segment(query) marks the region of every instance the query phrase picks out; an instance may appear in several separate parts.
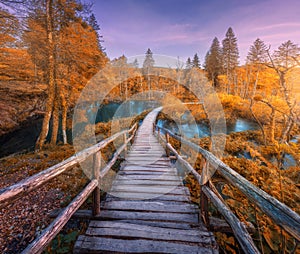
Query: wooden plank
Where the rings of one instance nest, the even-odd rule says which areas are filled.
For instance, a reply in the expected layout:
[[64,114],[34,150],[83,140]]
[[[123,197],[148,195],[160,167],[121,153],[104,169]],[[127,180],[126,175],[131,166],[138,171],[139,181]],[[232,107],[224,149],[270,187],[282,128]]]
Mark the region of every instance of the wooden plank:
[[155,193],[162,194],[169,193],[179,195],[189,195],[189,191],[188,188],[183,186],[174,188],[174,186],[167,187],[156,185],[158,186],[147,186],[127,185],[119,185],[115,186],[113,185],[112,189],[111,187],[111,192],[125,192],[144,193]]
[[124,185],[122,184],[129,185],[141,185],[145,186],[149,185],[168,186],[181,186],[184,184],[180,181],[164,181],[146,180],[138,180],[126,179],[124,180],[116,180],[114,181],[114,185]]
[[183,213],[194,213],[198,212],[198,208],[196,205],[190,204],[179,204],[181,205],[175,204],[166,204],[162,202],[152,201],[112,201],[108,202],[104,202],[106,203],[103,205],[103,209],[110,210],[121,210],[132,211],[130,210],[137,211],[146,211],[153,212],[151,211],[160,212]]
[[200,231],[197,231],[197,235],[187,234],[188,230],[182,230],[186,232],[179,232],[180,230],[176,229],[157,228],[157,230],[146,230],[143,226],[140,230],[140,225],[134,225],[135,227],[134,229],[124,228],[118,227],[120,228],[106,227],[89,227],[86,232],[86,236],[95,236],[93,237],[104,236],[118,238],[126,237],[126,239],[131,238],[146,239],[157,240],[164,241],[162,240],[175,241],[185,242],[192,243],[201,243],[202,246],[211,246],[211,234],[207,234],[205,231],[202,235]]
[[[206,229],[203,225],[202,227],[197,224],[191,224],[179,222],[170,222],[154,221],[138,220],[134,220],[130,219],[132,220],[113,220],[116,222],[128,223],[133,224],[142,225],[153,226],[163,228],[182,229],[193,229],[206,230]],[[89,223],[95,222],[95,220],[94,220]]]
[[118,174],[116,177],[116,179],[127,180],[145,180],[162,181],[175,181],[179,179],[182,180],[176,175],[167,175],[163,174],[159,175],[148,175],[132,174],[122,175]]
[[[199,228],[194,229],[194,228],[189,227],[186,229],[179,229],[175,227],[174,228],[170,227],[164,227],[162,228],[155,225],[141,224],[139,224],[145,221],[133,220],[133,222],[129,221],[122,220],[112,221],[101,221],[93,220],[89,223],[89,227],[98,228],[115,228],[130,229],[134,230],[136,229],[140,231],[143,230],[147,232],[171,232],[168,230],[172,230],[172,232],[178,234],[191,235],[195,236],[199,235]],[[202,233],[206,235],[206,236],[210,235],[211,237],[212,233],[208,232],[206,228],[203,228]],[[176,223],[170,223],[171,227],[172,226]],[[189,224],[184,224],[187,225]]]
[[131,171],[133,172],[127,171],[121,171],[120,170],[119,175],[125,176],[130,175],[154,175],[161,176],[159,175],[172,176],[176,176],[178,175],[174,173],[176,172],[163,171],[159,171],[155,172],[151,171]]
[[154,221],[152,220],[160,221],[179,222],[194,223],[198,223],[198,214],[192,214],[186,213],[180,214],[176,213],[156,212],[143,212],[123,211],[105,210],[101,212],[99,216],[97,216],[98,218],[107,219],[118,219],[116,220],[124,219],[129,220],[127,219],[142,220],[149,220]]
[[132,164],[127,162],[126,165],[127,166],[122,167],[121,171],[125,169],[131,170],[129,169],[136,170],[143,170],[152,168],[159,169],[167,169],[173,171],[177,171],[177,169],[172,167],[169,165],[152,164],[143,165],[139,164]]
[[120,253],[149,253],[149,249],[153,253],[198,253],[207,254],[218,253],[218,251],[209,247],[208,248],[195,245],[186,244],[180,243],[175,243],[163,241],[145,240],[131,240],[115,239],[100,237],[95,237],[85,236],[79,249],[76,249],[74,253],[99,253],[99,251],[106,251]]
[[125,200],[123,199],[130,200],[148,200],[155,201],[153,200],[164,201],[183,202],[190,202],[190,197],[185,195],[172,195],[166,194],[162,195],[158,194],[144,193],[142,195],[139,193],[127,193],[117,192],[115,193],[113,192],[108,193],[111,194],[105,199],[108,200]]

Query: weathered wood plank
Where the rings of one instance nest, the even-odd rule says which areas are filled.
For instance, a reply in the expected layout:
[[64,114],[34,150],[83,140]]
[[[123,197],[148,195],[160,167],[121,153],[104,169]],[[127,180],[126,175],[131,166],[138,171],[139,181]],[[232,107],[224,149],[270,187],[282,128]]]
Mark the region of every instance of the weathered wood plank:
[[183,186],[183,183],[180,181],[164,181],[146,180],[115,180],[114,183],[115,186],[120,185],[131,185],[146,186],[150,185],[151,186],[171,186]]
[[[209,232],[208,232],[206,228],[203,228],[202,232],[199,232],[198,228],[196,229],[189,227],[186,229],[179,229],[175,227],[173,229],[173,227],[175,223],[169,222],[169,227],[165,227],[155,226],[157,225],[161,225],[156,222],[156,225],[142,224],[141,223],[142,221],[133,220],[132,222],[130,221],[97,221],[93,220],[89,225],[89,227],[96,228],[116,228],[125,229],[136,230],[141,231],[142,230],[146,232],[168,233],[172,232],[172,234],[182,235],[181,234],[185,235],[200,236],[198,235],[202,234],[205,236],[210,236],[213,234]],[[146,222],[150,222],[148,221],[143,221]],[[177,222],[176,225],[178,224]]]
[[122,175],[118,174],[116,177],[116,179],[120,180],[118,179],[124,180],[122,179],[131,180],[145,180],[166,181],[170,180],[171,181],[175,181],[181,178],[177,177],[179,176],[173,175],[163,175],[165,174],[157,175],[150,175],[152,174],[144,175],[129,175],[131,174],[126,175]]
[[115,199],[120,200],[120,199],[133,200],[147,200],[151,199],[153,202],[153,200],[164,201],[186,202],[190,202],[190,197],[185,195],[171,195],[165,194],[163,195],[159,194],[143,193],[141,196],[141,193],[134,193],[126,192],[128,193],[116,192],[111,192],[109,193],[110,195],[105,199],[107,200],[111,200]]
[[152,201],[111,201],[109,202],[105,202],[103,208],[107,210],[112,210],[137,211],[162,212],[183,213],[195,213],[198,211],[198,207],[196,205],[188,204],[179,204],[181,205],[175,204],[166,204],[162,202]]
[[179,188],[178,186],[176,187],[172,186],[168,187],[162,186],[156,185],[158,186],[148,186],[128,185],[119,185],[115,186],[113,185],[112,189],[111,187],[111,192],[125,192],[144,193],[152,193],[163,194],[167,193],[179,195],[189,195],[189,191],[187,187],[180,186]]
[[122,237],[143,239],[160,240],[176,241],[192,243],[199,243],[203,246],[211,246],[211,234],[207,234],[205,231],[203,235],[199,230],[196,235],[186,233],[190,230],[181,230],[187,232],[179,232],[180,230],[176,229],[172,229],[158,228],[158,230],[151,230],[149,229],[147,230],[144,225],[141,229],[139,225],[134,225],[135,227],[134,229],[130,228],[126,228],[118,227],[120,228],[106,227],[89,227],[85,234],[88,236],[92,236],[96,237],[101,236],[107,236],[122,238]]
[[116,220],[124,219],[129,220],[127,219],[141,220],[162,221],[177,222],[198,223],[198,214],[183,213],[181,214],[176,213],[156,212],[139,212],[127,211],[103,210],[98,217],[98,218],[107,219],[118,219]]
[[100,237],[95,237],[87,236],[82,239],[82,243],[80,247],[73,253],[98,253],[101,251],[120,252],[121,249],[123,253],[149,253],[149,251],[152,253],[198,253],[207,254],[218,253],[218,251],[209,247],[208,248],[195,245],[184,244],[180,243],[175,243],[163,241],[145,240],[130,240],[116,239]]
[[[141,225],[153,226],[163,228],[182,229],[194,229],[205,230],[207,229],[203,226],[200,226],[200,228],[198,224],[192,224],[181,222],[169,222],[155,221],[137,220],[129,219],[131,220],[113,220],[117,222],[118,222],[134,224]],[[98,221],[94,220],[89,223],[96,222]]]

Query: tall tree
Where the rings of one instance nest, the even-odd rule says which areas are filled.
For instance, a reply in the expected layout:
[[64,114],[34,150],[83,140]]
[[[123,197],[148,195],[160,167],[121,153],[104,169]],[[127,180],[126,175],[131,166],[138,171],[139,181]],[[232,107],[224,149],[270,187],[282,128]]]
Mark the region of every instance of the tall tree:
[[196,53],[193,58],[192,63],[192,67],[196,68],[200,68],[200,61],[198,56],[197,53]]
[[280,45],[274,52],[272,56],[268,49],[268,55],[271,63],[268,66],[274,69],[279,77],[279,81],[281,89],[287,105],[289,109],[288,119],[285,127],[282,133],[281,141],[285,142],[289,139],[289,135],[293,127],[295,122],[297,119],[297,115],[295,111],[296,99],[293,95],[292,90],[292,85],[289,85],[286,79],[288,72],[297,67],[298,67],[299,63],[300,51],[300,47],[296,44],[288,40]]
[[252,46],[251,44],[247,57],[247,61],[252,64],[259,64],[266,63],[268,59],[267,49],[268,49],[266,45],[261,39],[257,38],[254,42]]
[[[87,80],[90,78],[105,64],[106,58],[100,47],[96,31],[87,23],[85,15],[86,11],[81,3],[77,0],[60,1],[56,0],[47,0],[45,4],[47,8],[40,7],[31,11],[28,20],[28,29],[24,36],[26,42],[34,60],[46,75],[46,81],[48,84],[48,98],[44,120],[41,133],[36,146],[41,149],[44,144],[50,127],[50,119],[52,119],[52,130],[51,143],[56,145],[60,115],[63,121],[63,135],[64,143],[66,143],[66,114],[71,101],[75,101],[76,99],[74,94],[82,89]],[[38,1],[44,2],[44,0],[31,0]],[[55,66],[53,72],[51,66]],[[45,62],[45,55],[48,55]]]
[[54,75],[55,67],[54,52],[53,29],[53,0],[46,0],[46,31],[47,37],[48,55],[47,60],[48,58],[48,97],[47,99],[45,113],[43,121],[42,128],[41,132],[36,144],[36,148],[40,149],[41,148],[42,148],[44,144],[49,131],[50,119],[51,119],[54,101],[55,95],[55,79]]
[[268,60],[267,47],[263,41],[260,39],[258,37],[250,47],[247,57],[247,64],[250,64],[250,68],[254,67],[256,70],[255,80],[254,83],[251,97],[253,98],[255,96],[257,85],[258,84],[260,71],[262,70],[263,66]]
[[220,43],[217,37],[215,37],[208,52],[207,53],[205,59],[205,69],[207,72],[208,78],[213,82],[213,86],[217,86],[218,84],[218,75],[220,75],[222,70],[222,50],[220,46]]
[[26,48],[22,44],[20,40],[21,25],[17,17],[6,10],[0,6],[0,67],[0,79],[9,80],[27,80],[32,78],[33,72],[33,68],[31,60],[28,54]]
[[148,50],[146,52],[145,59],[143,63],[143,74],[147,76],[147,82],[149,94],[149,99],[151,99],[151,95],[150,91],[151,89],[151,85],[150,74],[153,69],[155,62],[153,58],[153,54],[150,48],[148,48]]
[[[222,48],[224,70],[226,75],[229,82],[230,83],[232,83],[234,79],[235,70],[239,63],[239,53],[238,48],[237,39],[231,27],[230,26],[226,33],[225,39],[222,42],[223,50]],[[230,84],[227,84],[227,92],[230,93]]]
[[192,68],[192,63],[190,57],[188,57],[186,63],[186,69],[188,70]]
[[133,67],[137,69],[138,67],[139,69],[139,64],[137,58],[135,58],[132,64]]
[[96,18],[94,14],[92,13],[87,19],[87,21],[88,25],[92,27],[94,31],[96,31],[99,48],[103,53],[105,50],[105,49],[102,44],[104,42],[103,37],[100,33],[99,35],[100,30],[101,30]]
[[153,58],[153,54],[150,48],[148,48],[145,55],[145,59],[143,63],[143,68],[144,74],[149,75],[147,74],[151,72],[150,71],[153,67],[155,62]]
[[[128,96],[128,85],[127,80],[129,72],[129,68],[130,66],[127,61],[128,61],[127,57],[124,56],[126,55],[122,55],[122,56],[112,61],[112,64],[116,70],[116,73],[118,73],[119,83],[120,88],[119,90],[121,98],[123,99],[122,96],[124,96],[124,99],[127,100]],[[123,88],[122,86],[123,84]]]

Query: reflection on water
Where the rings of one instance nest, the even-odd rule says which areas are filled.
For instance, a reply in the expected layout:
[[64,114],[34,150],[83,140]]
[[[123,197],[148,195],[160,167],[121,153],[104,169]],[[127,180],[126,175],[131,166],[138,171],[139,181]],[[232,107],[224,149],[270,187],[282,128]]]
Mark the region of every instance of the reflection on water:
[[[184,137],[189,138],[193,138],[210,136],[210,131],[208,125],[204,123],[190,124],[187,123],[181,124],[176,123],[163,120],[158,120],[158,126],[166,128],[175,133],[179,134]],[[233,123],[227,124],[227,128],[226,133],[227,134],[234,132],[240,132],[250,130],[255,130],[259,129],[259,127],[257,123],[249,121],[249,120],[242,119],[238,119]]]
[[159,106],[160,106],[158,102],[154,101],[140,101],[136,100],[138,101],[127,101],[121,104],[122,103],[110,103],[105,105],[101,105],[97,113],[96,119],[96,123],[101,122],[107,122],[113,119],[114,118],[119,118],[135,116],[140,114],[144,111],[152,108],[153,109]]
[[[156,101],[128,101],[124,103],[117,103],[113,102],[105,105],[100,105],[96,103],[89,106],[86,111],[86,115],[90,124],[101,122],[106,122],[110,121],[114,117],[119,118],[123,117],[127,117],[137,115],[141,113],[146,109],[155,108],[159,106]],[[38,119],[19,129],[0,137],[0,157],[6,156],[17,152],[26,151],[33,151],[35,144],[41,130],[42,123],[42,119]],[[67,129],[68,142],[72,144],[72,131]],[[84,122],[80,122],[82,126],[78,126],[78,129],[84,130],[84,126],[89,123]],[[60,125],[59,134],[59,140],[62,140],[61,127]],[[51,131],[48,136],[51,136]]]
[[[297,166],[297,163],[295,159],[291,154],[285,153],[282,158],[282,169],[288,169],[288,168],[293,166]],[[273,155],[270,160],[270,162],[276,166],[278,165],[278,161],[277,160]]]

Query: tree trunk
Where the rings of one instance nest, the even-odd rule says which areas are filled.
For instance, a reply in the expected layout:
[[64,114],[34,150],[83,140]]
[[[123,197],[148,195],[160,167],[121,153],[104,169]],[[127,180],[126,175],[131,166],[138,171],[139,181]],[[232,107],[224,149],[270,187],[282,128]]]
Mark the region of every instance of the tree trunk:
[[61,95],[61,99],[62,115],[62,132],[63,140],[63,144],[67,144],[67,136],[66,132],[67,126],[67,111],[68,109],[65,97],[62,92]]
[[56,145],[57,141],[59,126],[59,103],[60,105],[59,101],[60,101],[57,84],[56,85],[55,94],[56,94],[54,102],[53,112],[52,117],[52,130],[51,141],[51,145]]
[[52,7],[53,3],[52,0],[47,0],[46,3],[46,10],[47,32],[47,41],[49,50],[48,57],[48,97],[47,99],[45,113],[43,121],[42,128],[40,135],[36,143],[36,149],[42,149],[49,131],[49,125],[52,113],[55,94],[55,89],[54,70],[55,66],[54,59],[54,54],[53,31],[53,12]]
[[253,117],[255,119],[259,126],[261,130],[263,138],[264,144],[265,146],[267,142],[266,143],[266,139],[265,132],[263,126],[256,116],[255,115],[253,111],[253,100],[251,97],[250,102],[250,110]]
[[256,77],[254,84],[254,85],[252,93],[252,99],[254,97],[256,93],[257,85],[259,77],[259,70],[257,70]]
[[296,118],[295,116],[294,109],[295,103],[293,103],[290,96],[290,92],[287,86],[285,79],[285,72],[280,72],[280,84],[283,89],[285,100],[289,108],[289,114],[288,119],[286,127],[283,131],[282,135],[281,140],[282,143],[287,142],[289,137],[289,133],[290,133],[292,129]]
[[273,144],[275,141],[275,112],[276,114],[275,109],[276,108],[272,107],[271,117],[270,126],[270,142]]

